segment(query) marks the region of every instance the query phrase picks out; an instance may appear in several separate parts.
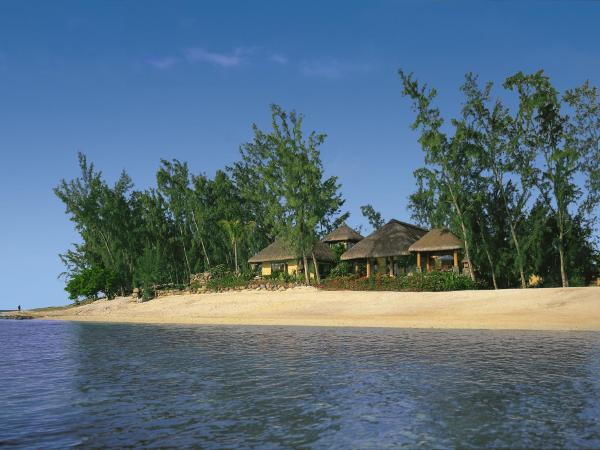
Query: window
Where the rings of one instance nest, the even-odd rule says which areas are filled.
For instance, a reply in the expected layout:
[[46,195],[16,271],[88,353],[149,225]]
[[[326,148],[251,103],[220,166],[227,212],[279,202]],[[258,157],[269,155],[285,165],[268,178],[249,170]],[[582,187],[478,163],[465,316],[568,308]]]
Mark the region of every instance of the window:
[[271,271],[272,273],[283,272],[287,272],[287,264],[284,262],[278,262],[274,263],[271,263]]

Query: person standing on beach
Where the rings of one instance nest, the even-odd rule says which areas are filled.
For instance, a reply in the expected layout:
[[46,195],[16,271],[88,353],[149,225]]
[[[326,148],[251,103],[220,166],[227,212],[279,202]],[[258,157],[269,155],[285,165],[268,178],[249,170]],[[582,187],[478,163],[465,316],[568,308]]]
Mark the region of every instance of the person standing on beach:
[[18,312],[21,312],[21,306],[19,303],[18,308]]

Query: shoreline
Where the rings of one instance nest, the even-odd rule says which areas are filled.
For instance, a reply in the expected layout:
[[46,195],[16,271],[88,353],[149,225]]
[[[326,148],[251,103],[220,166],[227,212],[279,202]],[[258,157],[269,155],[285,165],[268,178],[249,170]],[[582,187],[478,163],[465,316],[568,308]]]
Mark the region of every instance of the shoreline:
[[596,287],[573,288],[518,289],[475,291],[423,292],[344,291],[322,291],[307,286],[283,291],[239,291],[220,293],[171,295],[140,303],[128,297],[111,300],[99,300],[86,305],[37,311],[22,311],[36,319],[94,322],[165,324],[279,326],[449,329],[514,330],[600,331],[600,289]]

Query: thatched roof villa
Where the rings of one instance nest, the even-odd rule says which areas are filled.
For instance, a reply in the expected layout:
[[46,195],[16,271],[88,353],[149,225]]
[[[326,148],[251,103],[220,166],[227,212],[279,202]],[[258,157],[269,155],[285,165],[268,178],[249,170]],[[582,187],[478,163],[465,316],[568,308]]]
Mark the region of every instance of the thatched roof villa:
[[365,238],[353,229],[344,223],[339,227],[335,230],[328,234],[323,240],[323,242],[329,244],[333,245],[337,244],[341,244],[347,249],[351,248],[355,244]]
[[[365,238],[351,228],[344,224],[325,237],[324,240],[315,244],[314,251],[320,274],[326,275],[336,261],[336,257],[329,245],[344,243],[347,249],[341,256],[341,260],[354,263],[355,270],[358,274],[359,265],[364,265],[368,277],[375,273],[382,273],[394,276],[414,266],[414,259],[409,259],[412,254],[416,254],[416,271],[450,270],[459,271],[459,256],[463,248],[463,241],[449,230],[439,228],[428,231],[416,225],[393,219]],[[280,272],[295,275],[304,274],[304,265],[301,256],[295,254],[291,246],[283,239],[278,239],[252,257],[248,261],[254,269],[258,268],[264,277]],[[310,278],[315,276],[314,264],[309,253],[308,270]],[[463,270],[469,270],[468,263]]]
[[340,256],[343,261],[350,261],[355,263],[355,268],[357,268],[359,263],[366,263],[366,268],[367,276],[371,276],[373,272],[386,273],[392,275],[396,275],[399,271],[397,263],[399,259],[410,255],[409,247],[426,234],[427,230],[415,225],[392,219],[381,228],[357,243],[351,248]]
[[464,245],[462,240],[448,229],[437,228],[430,231],[423,236],[409,247],[409,251],[417,254],[417,270],[422,271],[422,260],[424,257],[425,263],[425,271],[429,272],[433,270],[450,270],[459,271],[459,252],[463,250]]
[[[301,256],[296,255],[290,245],[283,239],[277,239],[271,244],[253,256],[248,261],[253,269],[260,268],[261,275],[266,276],[279,272],[284,272],[293,275],[303,273],[304,269],[303,261]],[[327,273],[330,267],[335,263],[336,259],[335,255],[328,245],[321,242],[317,242],[314,247],[315,257],[319,266],[319,274]],[[312,259],[309,254],[309,274],[312,278],[315,272]]]

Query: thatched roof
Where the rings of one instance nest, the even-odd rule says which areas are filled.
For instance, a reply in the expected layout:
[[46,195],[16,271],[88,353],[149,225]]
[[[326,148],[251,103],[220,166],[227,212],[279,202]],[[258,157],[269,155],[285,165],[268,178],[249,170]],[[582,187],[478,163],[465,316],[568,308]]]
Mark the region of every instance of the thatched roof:
[[365,238],[364,237],[344,223],[339,227],[324,238],[323,242],[329,243],[344,242],[357,242]]
[[[289,244],[283,239],[277,239],[277,240],[265,248],[249,259],[248,263],[259,263],[268,262],[283,261],[299,259],[301,256],[296,255]],[[329,246],[321,242],[317,242],[314,247],[315,256],[318,261],[329,262],[334,262],[336,258]]]
[[349,260],[370,258],[409,255],[408,248],[415,242],[428,232],[427,230],[411,224],[392,219],[381,228],[359,242],[350,249],[341,255],[341,260]]
[[461,239],[449,230],[445,229],[432,229],[420,239],[409,247],[409,251],[413,252],[422,251],[420,252],[435,251],[459,250],[463,248],[463,243]]

